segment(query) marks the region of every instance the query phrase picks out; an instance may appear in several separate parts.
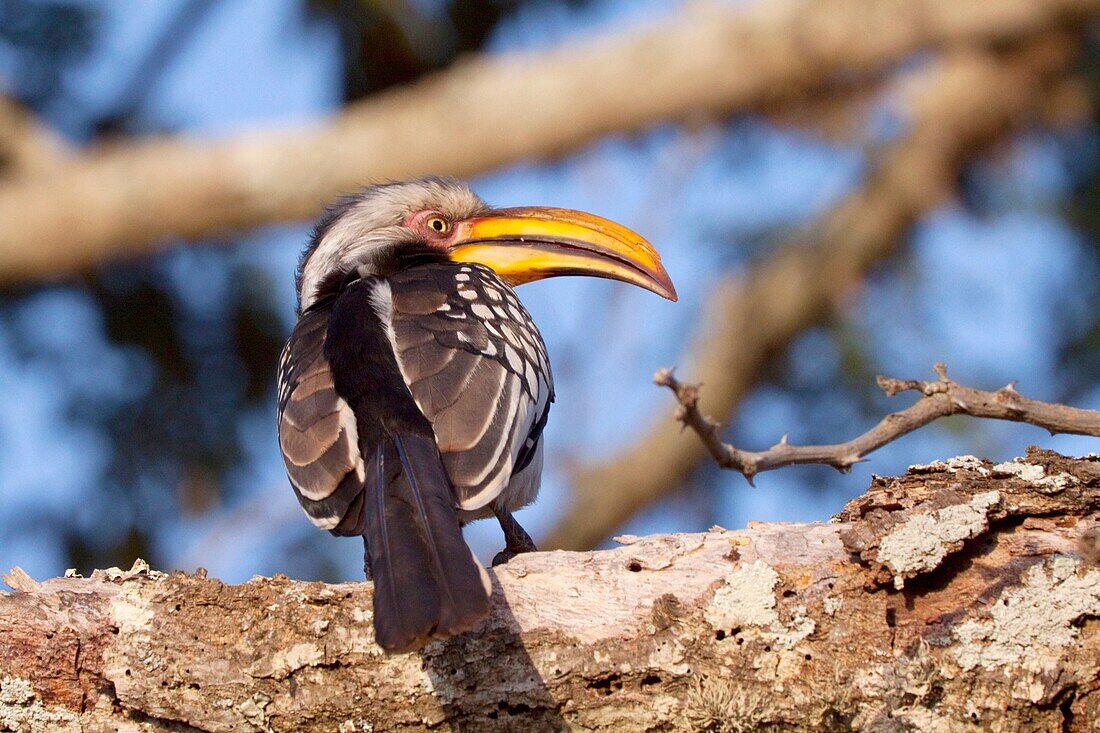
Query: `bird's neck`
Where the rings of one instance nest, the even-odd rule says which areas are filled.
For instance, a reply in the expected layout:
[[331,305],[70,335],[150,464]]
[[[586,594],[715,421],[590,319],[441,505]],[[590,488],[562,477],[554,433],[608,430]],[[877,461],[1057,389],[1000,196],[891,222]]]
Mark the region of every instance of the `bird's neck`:
[[388,278],[408,269],[427,265],[451,262],[446,254],[421,242],[409,242],[383,246],[373,250],[369,258],[357,264],[334,269],[320,280],[313,297],[308,304],[303,303],[302,312],[311,310],[331,302],[351,284],[360,280],[374,277],[381,278]]

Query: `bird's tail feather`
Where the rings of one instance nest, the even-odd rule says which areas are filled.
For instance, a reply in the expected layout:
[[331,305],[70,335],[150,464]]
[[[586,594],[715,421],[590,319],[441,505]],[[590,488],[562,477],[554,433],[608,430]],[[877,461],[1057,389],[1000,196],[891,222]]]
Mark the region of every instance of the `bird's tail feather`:
[[489,613],[489,578],[464,541],[454,505],[452,490],[434,440],[405,434],[382,441],[368,466],[364,491],[364,534],[374,585],[374,624],[377,643],[390,653],[414,650],[433,637],[453,635],[473,627]]

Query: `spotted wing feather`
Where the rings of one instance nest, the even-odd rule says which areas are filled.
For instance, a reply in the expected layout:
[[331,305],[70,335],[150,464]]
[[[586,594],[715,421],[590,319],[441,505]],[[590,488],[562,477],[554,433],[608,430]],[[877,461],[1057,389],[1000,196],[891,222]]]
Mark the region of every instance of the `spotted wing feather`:
[[511,289],[486,267],[442,264],[411,268],[390,278],[390,323],[397,361],[417,405],[432,424],[442,458],[461,508],[471,510],[486,506],[502,492],[512,476],[530,460],[553,398],[552,378],[541,334]]

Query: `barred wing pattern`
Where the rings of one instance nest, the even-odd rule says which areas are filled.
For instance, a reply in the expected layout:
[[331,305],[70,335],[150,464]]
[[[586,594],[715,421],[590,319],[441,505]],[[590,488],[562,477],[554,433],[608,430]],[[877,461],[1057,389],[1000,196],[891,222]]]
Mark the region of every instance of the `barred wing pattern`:
[[460,508],[473,511],[490,503],[503,491],[514,472],[522,469],[534,454],[553,395],[552,377],[541,334],[513,292],[493,271],[478,265],[433,264],[410,268],[389,278],[389,319],[398,365],[418,407],[433,425],[437,442]]
[[323,350],[331,305],[303,313],[291,334],[280,357],[278,392],[278,437],[289,479],[305,512],[314,524],[323,529],[340,530],[339,524],[345,516],[356,519],[360,516],[365,469],[358,441],[355,415],[347,402],[336,393],[330,368]]

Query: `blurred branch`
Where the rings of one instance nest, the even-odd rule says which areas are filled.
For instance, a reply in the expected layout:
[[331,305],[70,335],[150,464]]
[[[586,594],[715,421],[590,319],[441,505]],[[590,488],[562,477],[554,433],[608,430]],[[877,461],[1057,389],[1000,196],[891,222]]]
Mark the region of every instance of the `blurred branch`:
[[[908,80],[909,133],[874,158],[865,182],[830,212],[748,272],[719,281],[702,314],[696,343],[685,360],[707,389],[714,414],[727,416],[759,379],[769,359],[807,327],[842,309],[871,267],[895,253],[907,228],[954,190],[958,172],[967,159],[1043,109],[1048,98],[1044,91],[1068,64],[1076,44],[1067,36],[1053,34],[1040,42],[1005,56],[961,50]],[[705,456],[702,444],[683,439],[663,416],[654,415],[627,448],[602,461],[575,471],[572,496],[566,514],[541,545],[571,549],[595,546],[635,513],[681,484]]]
[[870,78],[861,78],[849,84],[842,83],[812,91],[796,99],[782,100],[765,106],[760,111],[772,123],[780,127],[800,129],[820,138],[851,146],[866,145],[875,131],[868,129],[867,118],[874,105],[882,99],[884,90],[888,89],[893,78],[885,69],[883,74]]
[[91,151],[48,175],[0,184],[0,282],[59,276],[110,258],[144,253],[168,238],[208,236],[236,228],[311,217],[333,196],[371,180],[425,173],[471,175],[524,159],[555,156],[609,132],[637,129],[658,121],[752,109],[797,96],[844,76],[875,72],[928,45],[997,44],[1046,30],[1100,9],[1098,0],[790,0],[759,3],[744,11],[707,3],[661,25],[541,53],[474,59],[417,84],[361,101],[330,122],[291,129],[255,131],[225,140],[150,139]]
[[371,9],[384,19],[387,25],[395,30],[398,40],[408,55],[418,58],[425,64],[439,63],[447,52],[447,46],[454,43],[446,26],[419,4],[405,0],[358,0],[361,4]]
[[66,150],[61,140],[38,121],[32,113],[13,99],[0,95],[0,181],[18,176],[33,176],[56,167],[63,159]]
[[1065,130],[1079,129],[1083,125],[1088,124],[1092,114],[1092,103],[1088,83],[1084,78],[1078,76],[1062,79],[1049,91],[1047,107],[1041,111],[1040,122],[1056,129]]
[[684,383],[678,380],[671,369],[661,369],[654,377],[655,384],[667,387],[672,391],[680,405],[676,415],[678,421],[695,432],[720,468],[741,472],[751,485],[757,473],[796,464],[816,464],[830,466],[847,473],[855,463],[862,462],[867,454],[942,417],[961,414],[977,417],[1026,423],[1045,428],[1053,434],[1066,433],[1100,436],[1100,412],[1038,401],[1020,396],[1013,383],[993,392],[962,386],[947,377],[945,364],[939,363],[933,368],[938,376],[937,381],[905,380],[878,376],[878,386],[890,397],[906,391],[918,391],[922,396],[908,408],[888,415],[867,432],[847,442],[828,445],[791,445],[786,435],[776,444],[764,451],[745,451],[722,441],[719,434],[720,424],[699,411],[700,385]]

